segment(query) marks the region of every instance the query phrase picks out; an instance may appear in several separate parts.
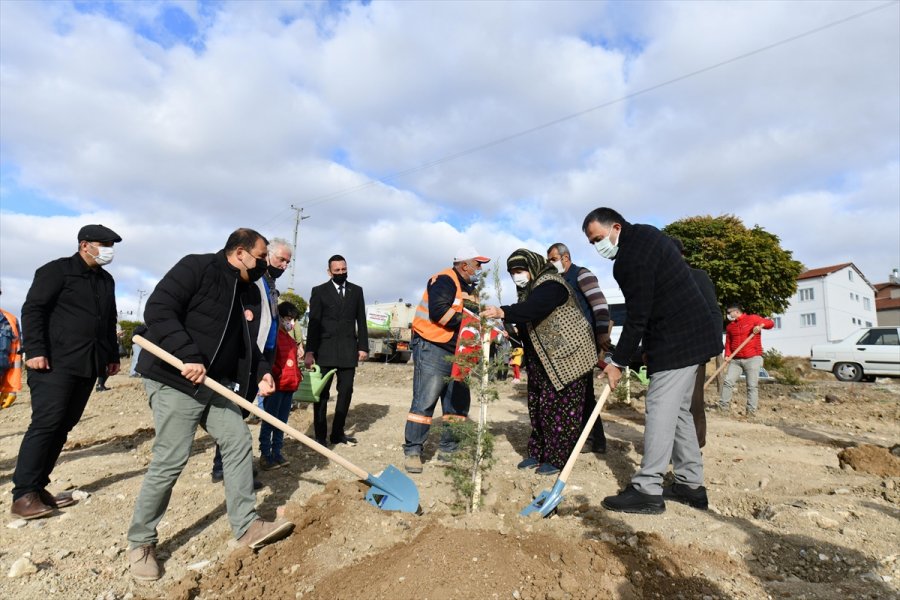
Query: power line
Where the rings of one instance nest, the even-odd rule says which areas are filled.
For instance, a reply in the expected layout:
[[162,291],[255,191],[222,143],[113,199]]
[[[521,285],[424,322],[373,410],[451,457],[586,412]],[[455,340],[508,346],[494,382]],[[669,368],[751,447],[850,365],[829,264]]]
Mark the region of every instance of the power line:
[[855,13],[845,17],[733,57],[642,89],[603,103],[488,142],[483,143],[411,168],[393,173],[378,179],[372,179],[360,184],[334,192],[315,197],[305,204],[307,208],[349,195],[377,184],[391,181],[507,142],[608,107],[725,66],[768,51],[829,29],[898,4],[898,0],[893,0],[872,8]]

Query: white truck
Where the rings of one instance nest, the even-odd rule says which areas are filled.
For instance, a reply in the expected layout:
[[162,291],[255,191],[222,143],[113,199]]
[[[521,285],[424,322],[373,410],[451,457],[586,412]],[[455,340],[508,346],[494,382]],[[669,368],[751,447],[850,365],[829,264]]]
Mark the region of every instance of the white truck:
[[412,332],[411,327],[416,307],[410,303],[396,302],[371,304],[366,306],[366,320],[368,333],[369,355],[368,360],[380,362],[402,363],[408,362],[411,356],[410,344]]

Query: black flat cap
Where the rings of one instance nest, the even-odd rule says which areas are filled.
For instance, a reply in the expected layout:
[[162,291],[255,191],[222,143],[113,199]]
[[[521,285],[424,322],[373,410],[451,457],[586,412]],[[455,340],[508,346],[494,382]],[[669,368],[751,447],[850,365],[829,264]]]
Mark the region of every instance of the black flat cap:
[[78,237],[78,241],[103,242],[112,242],[117,243],[122,241],[122,238],[112,230],[100,224],[91,224],[83,227],[79,230]]

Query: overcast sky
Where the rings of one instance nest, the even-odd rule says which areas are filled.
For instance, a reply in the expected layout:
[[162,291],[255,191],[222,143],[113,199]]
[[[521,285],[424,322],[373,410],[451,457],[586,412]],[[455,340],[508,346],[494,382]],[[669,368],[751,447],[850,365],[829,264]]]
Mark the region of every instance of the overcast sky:
[[[367,301],[418,300],[428,276],[449,265],[457,248],[466,244],[502,262],[518,246],[542,252],[554,241],[569,243],[575,262],[595,270],[605,288],[614,288],[610,263],[588,246],[579,227],[586,212],[598,206],[616,207],[629,221],[661,226],[688,216],[733,214],[772,233],[809,268],[853,261],[872,283],[883,281],[900,263],[900,12],[897,2],[328,2],[0,2],[0,305],[18,314],[36,267],[76,250],[76,231],[86,223],[103,223],[124,237],[109,268],[116,280],[119,310],[137,311],[138,290],[149,290],[182,255],[218,251],[233,228],[245,226],[293,240],[295,207],[304,208],[293,288],[304,297],[325,278],[326,259],[337,252],[348,259],[350,279],[364,287]],[[512,284],[504,272],[504,300],[512,299]],[[291,287],[287,273],[278,287]]]

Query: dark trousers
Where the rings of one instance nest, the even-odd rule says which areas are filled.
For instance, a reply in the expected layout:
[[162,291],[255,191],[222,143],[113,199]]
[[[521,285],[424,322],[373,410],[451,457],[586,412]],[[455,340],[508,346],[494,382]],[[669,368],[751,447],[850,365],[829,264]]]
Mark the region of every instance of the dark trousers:
[[13,501],[28,493],[42,490],[50,483],[50,477],[70,431],[79,422],[93,388],[96,377],[82,377],[54,371],[29,371],[27,376],[31,395],[32,419],[22,440],[13,477]]
[[328,439],[327,416],[327,403],[330,397],[330,391],[333,379],[337,379],[337,400],[335,406],[330,439],[333,443],[340,442],[345,435],[344,428],[352,397],[355,372],[355,367],[345,368],[340,368],[320,365],[321,372],[325,373],[336,368],[335,376],[325,386],[320,394],[319,401],[314,404],[314,428],[316,440],[320,442]]
[[[582,421],[582,428],[586,425],[596,405],[596,399],[593,381],[593,370],[587,386]],[[602,421],[599,415],[590,434],[593,441],[594,446],[605,445],[606,441],[604,429]]]
[[706,445],[706,431],[707,427],[705,411],[705,404],[704,385],[706,378],[706,363],[702,363],[699,367],[697,371],[690,410],[694,423],[699,447],[702,448]]

